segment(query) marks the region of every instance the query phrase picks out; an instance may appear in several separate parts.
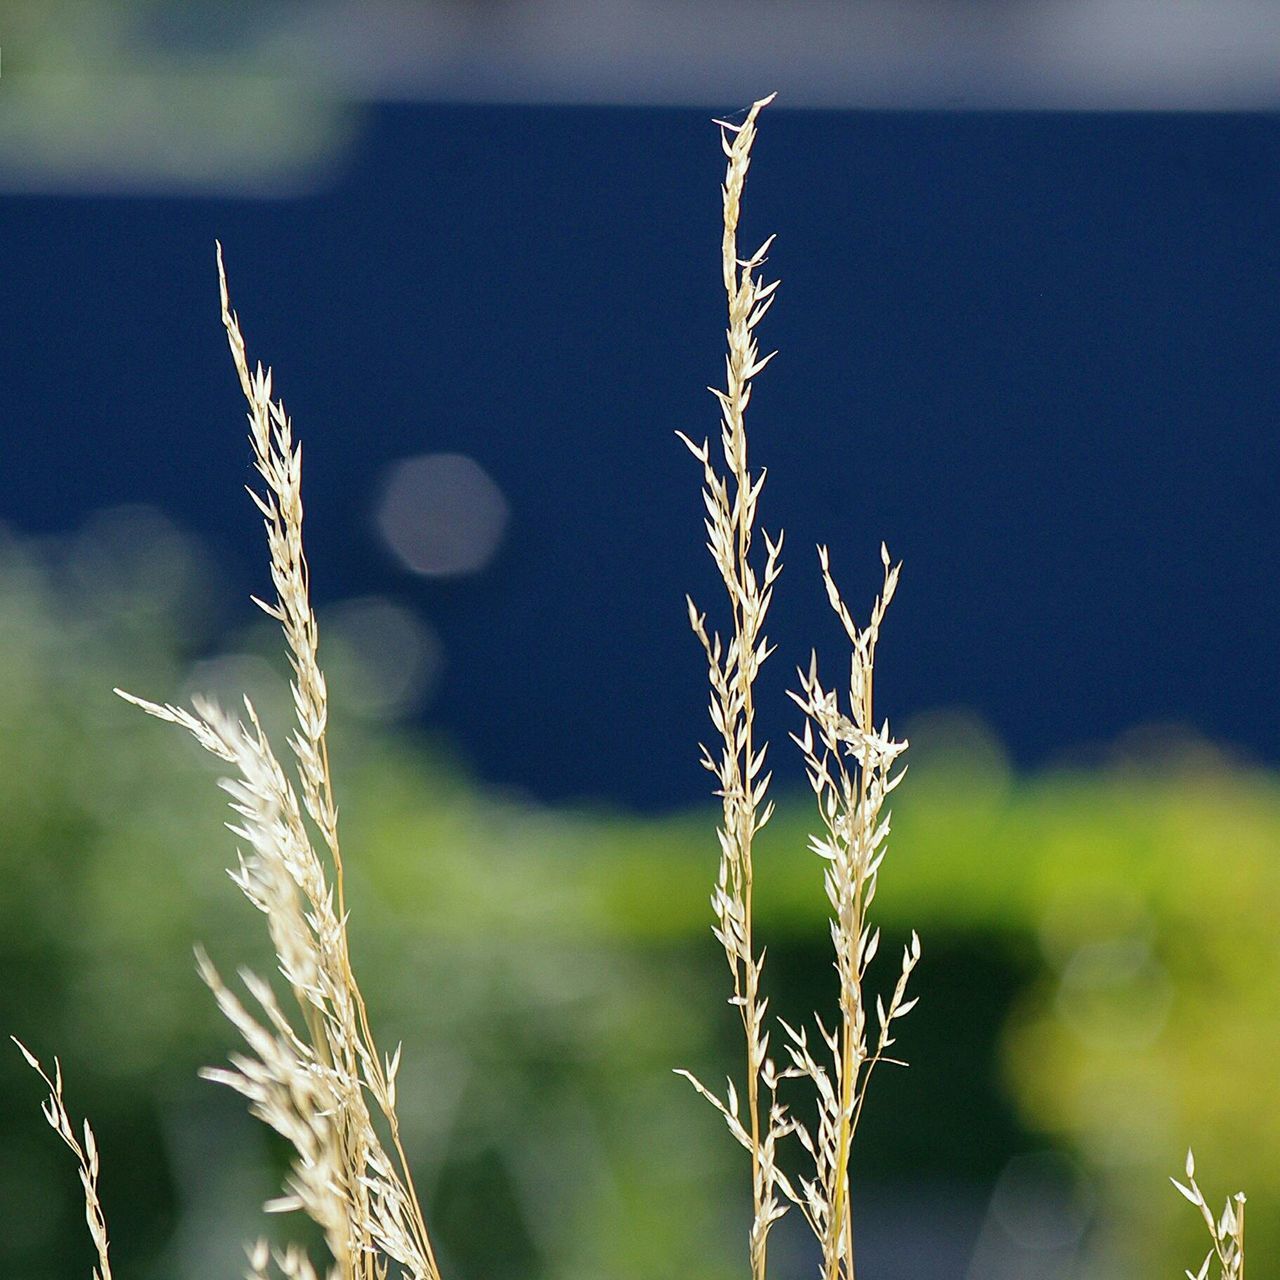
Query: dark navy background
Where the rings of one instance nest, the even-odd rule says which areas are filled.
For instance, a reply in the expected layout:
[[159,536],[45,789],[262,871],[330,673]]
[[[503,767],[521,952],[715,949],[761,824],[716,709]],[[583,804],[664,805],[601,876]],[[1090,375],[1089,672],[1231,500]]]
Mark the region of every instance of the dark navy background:
[[[0,435],[6,471],[0,518],[24,531],[63,531],[102,505],[152,501],[209,542],[227,569],[226,625],[244,621],[243,593],[266,589],[257,527],[238,484],[249,479],[238,392],[218,323],[212,240],[220,235],[251,353],[272,363],[307,450],[308,532],[318,600],[382,591],[419,609],[441,634],[449,667],[423,721],[446,735],[483,777],[552,799],[594,798],[659,809],[706,793],[693,742],[704,733],[703,674],[681,595],[720,605],[702,547],[697,469],[671,432],[715,433],[715,403],[703,388],[722,377],[718,137],[702,111],[559,108],[397,107],[372,110],[358,147],[321,194],[293,201],[16,197],[0,200]],[[848,599],[861,613],[878,583],[879,538],[907,563],[884,643],[881,705],[902,718],[935,706],[967,705],[988,720],[1020,763],[1034,764],[1149,721],[1175,719],[1274,763],[1280,760],[1277,486],[1280,464],[1280,130],[1275,116],[798,113],[774,109],[764,117],[747,199],[745,238],[780,233],[769,267],[784,279],[761,342],[782,352],[759,382],[750,422],[756,462],[770,466],[763,522],[788,532],[787,568],[777,595],[770,736],[795,726],[780,689],[815,637],[844,666],[811,548],[826,539]],[[434,449],[470,453],[497,479],[513,510],[500,556],[483,574],[445,584],[414,578],[385,549],[372,518],[391,461]]]

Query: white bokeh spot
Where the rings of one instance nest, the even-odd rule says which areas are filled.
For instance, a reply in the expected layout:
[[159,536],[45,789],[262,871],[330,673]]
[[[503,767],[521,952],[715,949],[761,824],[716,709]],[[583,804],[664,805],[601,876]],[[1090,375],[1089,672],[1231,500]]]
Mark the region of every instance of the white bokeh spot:
[[410,570],[426,576],[450,577],[476,573],[489,563],[500,545],[509,517],[509,505],[495,482],[474,459],[458,453],[435,453],[404,459],[392,468],[378,511],[378,526],[391,549]]

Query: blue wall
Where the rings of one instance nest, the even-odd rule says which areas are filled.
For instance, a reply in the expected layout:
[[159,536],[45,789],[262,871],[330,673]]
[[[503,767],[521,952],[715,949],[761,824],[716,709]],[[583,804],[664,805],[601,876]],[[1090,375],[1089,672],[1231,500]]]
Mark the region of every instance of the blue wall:
[[[224,617],[242,622],[241,594],[267,588],[255,526],[238,485],[249,478],[237,391],[218,326],[211,241],[220,235],[252,353],[271,361],[306,446],[310,546],[319,600],[380,591],[420,609],[441,634],[449,666],[423,721],[446,734],[485,777],[553,799],[585,796],[659,808],[705,793],[693,743],[704,734],[702,666],[684,621],[683,592],[719,604],[701,545],[697,470],[671,432],[714,433],[715,405],[703,387],[721,378],[717,136],[701,112],[609,109],[408,107],[372,110],[356,152],[322,193],[292,202],[16,197],[0,200],[0,429],[6,473],[0,518],[25,531],[62,531],[104,504],[153,501],[212,544],[228,570]],[[900,718],[946,703],[974,707],[1028,765],[1152,720],[1171,719],[1280,762],[1277,482],[1280,471],[1280,131],[1275,117],[808,113],[773,110],[764,119],[748,196],[746,237],[780,232],[770,266],[785,282],[761,339],[782,352],[758,386],[752,426],[756,462],[770,466],[763,521],[787,530],[789,554],[777,604],[769,734],[795,727],[780,690],[815,638],[843,666],[810,548],[825,539],[851,604],[866,603],[877,585],[879,538],[907,563],[884,648],[882,706]],[[497,479],[513,509],[505,546],[484,574],[444,584],[412,578],[384,548],[372,518],[381,480],[393,459],[434,449],[470,453]]]

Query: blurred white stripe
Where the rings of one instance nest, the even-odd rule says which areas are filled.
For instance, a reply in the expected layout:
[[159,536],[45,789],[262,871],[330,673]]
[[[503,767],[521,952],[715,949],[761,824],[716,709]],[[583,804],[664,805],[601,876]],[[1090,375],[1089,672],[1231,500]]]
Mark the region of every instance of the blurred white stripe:
[[320,185],[359,131],[358,103],[396,100],[521,103],[672,104],[732,111],[775,89],[782,107],[1257,110],[1280,108],[1280,0],[808,0],[794,5],[771,0],[324,0],[305,5],[272,0],[244,8],[233,23],[218,0],[12,0],[0,29],[0,190],[179,191],[285,196]]
[[704,104],[744,103],[774,88],[788,105],[903,108],[1264,109],[1280,105],[1280,5],[1271,0],[866,0],[781,4],[764,0],[519,0],[503,4],[362,4],[357,24],[353,0],[334,0],[308,12],[293,36],[328,74],[357,96],[471,100]]

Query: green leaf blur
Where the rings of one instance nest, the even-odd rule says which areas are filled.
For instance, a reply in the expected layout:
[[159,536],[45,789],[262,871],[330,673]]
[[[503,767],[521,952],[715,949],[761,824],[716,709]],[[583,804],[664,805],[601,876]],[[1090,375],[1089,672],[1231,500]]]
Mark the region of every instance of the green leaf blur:
[[[961,717],[914,725],[911,784],[894,812],[893,867],[878,900],[887,935],[915,924],[924,941],[919,1008],[900,1043],[912,1069],[886,1073],[868,1115],[855,1177],[881,1201],[908,1187],[983,1199],[1011,1156],[1055,1145],[1079,1163],[1097,1193],[1086,1242],[1097,1274],[1171,1275],[1199,1247],[1198,1225],[1166,1184],[1190,1140],[1215,1200],[1242,1185],[1251,1193],[1251,1275],[1280,1276],[1280,1153],[1275,1063],[1280,1060],[1280,779],[1194,744],[1157,736],[1028,779],[1011,775],[994,743]],[[400,1089],[407,1138],[448,1273],[465,1277],[729,1277],[737,1268],[739,1169],[714,1116],[670,1070],[681,1063],[714,1081],[737,1050],[706,899],[715,862],[713,807],[666,819],[551,810],[477,786],[435,744],[351,714],[334,722],[355,952],[383,1044],[405,1043]],[[212,773],[197,751],[117,702],[114,684],[167,698],[227,667],[206,658],[192,677],[192,656],[210,649],[205,601],[218,597],[218,579],[195,546],[152,512],[106,515],[75,537],[39,543],[0,542],[0,763],[0,1023],[47,1060],[61,1054],[72,1113],[92,1116],[103,1154],[103,1195],[120,1275],[180,1279],[237,1274],[283,1157],[229,1093],[195,1079],[198,1067],[223,1060],[232,1040],[195,975],[190,950],[200,941],[217,961],[265,966],[259,922],[224,878],[233,847]],[[16,1054],[0,1055],[1,1273],[38,1280],[84,1273],[89,1258],[74,1171],[39,1119],[39,1088]],[[796,795],[760,841],[757,910],[776,1012],[825,1006],[830,974],[818,866],[804,848],[809,801]],[[278,674],[255,691],[267,717],[285,693]],[[252,656],[274,646],[254,630],[224,646]]]

